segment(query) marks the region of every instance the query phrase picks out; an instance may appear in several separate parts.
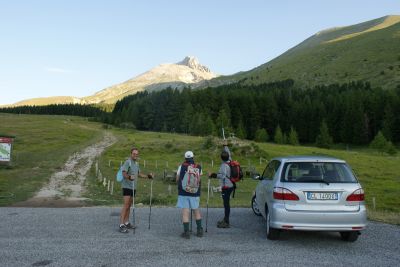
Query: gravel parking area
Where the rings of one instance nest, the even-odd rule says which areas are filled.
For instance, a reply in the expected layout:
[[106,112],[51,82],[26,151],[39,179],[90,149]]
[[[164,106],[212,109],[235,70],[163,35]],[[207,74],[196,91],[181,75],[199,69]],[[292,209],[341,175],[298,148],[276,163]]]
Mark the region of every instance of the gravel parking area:
[[[391,225],[372,222],[355,243],[342,242],[338,233],[310,232],[284,232],[279,241],[270,241],[265,238],[264,221],[252,213],[251,209],[232,209],[231,214],[232,227],[228,229],[218,229],[215,224],[223,215],[223,209],[209,209],[208,231],[202,239],[193,234],[190,240],[182,239],[180,235],[182,228],[180,220],[180,210],[175,208],[152,208],[151,229],[148,229],[149,208],[138,208],[136,212],[137,216],[138,228],[134,233],[122,234],[118,232],[119,207],[64,208],[0,208],[0,266],[174,266],[186,266],[190,265],[207,266],[291,266],[307,265],[328,266],[398,266],[400,259],[400,227]],[[205,209],[203,209],[203,224],[205,228]]]

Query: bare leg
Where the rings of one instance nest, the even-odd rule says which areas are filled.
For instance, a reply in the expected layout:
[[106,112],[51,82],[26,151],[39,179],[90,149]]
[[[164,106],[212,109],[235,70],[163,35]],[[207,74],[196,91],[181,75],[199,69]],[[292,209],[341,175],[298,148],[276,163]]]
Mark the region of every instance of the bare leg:
[[183,208],[182,211],[182,222],[184,223],[188,223],[189,221],[190,209],[186,208]]
[[196,209],[194,210],[195,218],[196,220],[200,220],[201,218],[201,216],[200,209]]
[[124,196],[123,201],[124,199],[124,203],[121,212],[120,220],[120,224],[123,224],[129,220],[130,210],[130,209],[132,202],[132,197],[128,196]]

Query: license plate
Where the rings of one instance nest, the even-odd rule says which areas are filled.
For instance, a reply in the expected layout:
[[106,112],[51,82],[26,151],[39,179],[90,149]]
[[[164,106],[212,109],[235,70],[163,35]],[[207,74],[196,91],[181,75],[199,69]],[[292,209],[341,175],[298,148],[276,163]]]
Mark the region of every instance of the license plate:
[[326,192],[307,192],[307,199],[310,200],[338,200],[338,193]]

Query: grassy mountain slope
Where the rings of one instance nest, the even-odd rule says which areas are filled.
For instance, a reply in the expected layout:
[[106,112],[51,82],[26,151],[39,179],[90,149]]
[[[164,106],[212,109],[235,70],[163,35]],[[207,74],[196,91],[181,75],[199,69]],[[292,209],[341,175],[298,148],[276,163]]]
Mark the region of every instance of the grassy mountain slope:
[[311,86],[323,84],[340,83],[357,80],[368,81],[374,86],[380,86],[384,88],[393,88],[400,84],[400,16],[388,16],[351,26],[330,29],[317,33],[273,60],[249,71],[214,79],[209,82],[211,86],[243,80],[247,83],[256,83],[269,82],[291,78],[300,86]]
[[28,99],[17,102],[13,104],[5,105],[0,106],[0,107],[23,106],[35,106],[33,105],[40,106],[52,104],[73,104],[77,103],[78,104],[82,102],[79,98],[68,96],[55,96],[53,97],[48,97],[36,98]]

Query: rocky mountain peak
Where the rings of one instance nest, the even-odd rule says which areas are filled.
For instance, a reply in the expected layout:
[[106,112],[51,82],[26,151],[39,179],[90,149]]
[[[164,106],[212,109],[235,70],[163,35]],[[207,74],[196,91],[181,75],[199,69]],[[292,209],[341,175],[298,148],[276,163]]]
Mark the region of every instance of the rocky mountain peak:
[[183,60],[175,64],[179,65],[183,65],[193,69],[198,70],[204,72],[211,72],[210,69],[205,66],[201,65],[196,57],[192,56],[186,56]]

